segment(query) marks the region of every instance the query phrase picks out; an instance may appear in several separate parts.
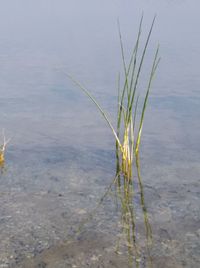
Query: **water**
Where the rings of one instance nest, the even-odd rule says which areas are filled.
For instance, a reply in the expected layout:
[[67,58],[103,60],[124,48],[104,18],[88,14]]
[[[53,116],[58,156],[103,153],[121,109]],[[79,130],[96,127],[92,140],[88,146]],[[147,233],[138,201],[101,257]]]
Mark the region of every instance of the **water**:
[[[141,13],[144,12],[144,31],[146,33],[155,13],[157,17],[146,61],[149,64],[154,47],[160,42],[161,63],[152,90],[146,115],[142,139],[141,156],[141,169],[145,200],[153,233],[153,245],[151,251],[153,267],[192,267],[196,268],[200,266],[199,254],[200,247],[199,180],[200,168],[199,163],[200,145],[199,140],[200,130],[198,125],[200,112],[199,105],[200,96],[199,87],[200,82],[199,65],[200,60],[199,15],[199,3],[194,0],[161,1],[117,1],[48,1],[22,1],[17,4],[10,1],[2,3],[0,13],[0,127],[5,129],[6,137],[11,139],[6,154],[6,164],[0,176],[1,185],[0,196],[0,267],[128,267],[123,241],[120,249],[124,255],[116,255],[114,251],[120,231],[119,225],[120,213],[116,213],[115,198],[107,196],[92,220],[88,221],[77,240],[73,237],[74,231],[94,208],[110,183],[115,173],[114,143],[112,134],[94,106],[69,80],[63,72],[69,72],[88,87],[109,114],[114,123],[116,104],[116,85],[117,75],[122,66],[116,20],[119,18],[126,51],[130,50],[135,38]],[[141,258],[141,267],[145,267],[145,251],[144,228],[138,228],[141,250],[144,254]],[[143,219],[138,189],[135,200],[138,213],[137,224],[143,226]],[[72,242],[68,245],[69,237]]]

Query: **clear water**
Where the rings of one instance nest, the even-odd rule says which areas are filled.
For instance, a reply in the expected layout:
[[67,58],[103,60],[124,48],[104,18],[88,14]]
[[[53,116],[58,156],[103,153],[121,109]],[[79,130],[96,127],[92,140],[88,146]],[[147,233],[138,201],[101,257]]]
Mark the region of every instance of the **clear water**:
[[[117,28],[117,18],[119,18],[126,51],[130,51],[136,35],[141,14],[144,13],[144,31],[146,33],[155,13],[157,17],[146,61],[149,63],[155,46],[160,43],[161,63],[153,86],[145,119],[145,124],[142,138],[141,163],[145,199],[154,236],[154,243],[151,253],[153,260],[153,267],[200,267],[200,243],[199,184],[200,130],[199,126],[200,76],[199,66],[200,58],[199,14],[200,6],[199,1],[169,0],[161,1],[153,0],[97,1],[91,0],[79,1],[20,1],[20,4],[7,1],[1,4],[0,19],[0,126],[11,140],[6,153],[6,164],[0,175],[1,186],[0,195],[0,267],[44,267],[36,264],[35,258],[50,247],[54,248],[60,243],[67,240],[72,231],[72,227],[76,229],[89,212],[95,207],[115,173],[114,142],[112,134],[94,106],[66,77],[65,72],[70,73],[89,88],[109,114],[114,123],[116,106],[116,85],[117,75],[122,66]],[[68,263],[62,257],[51,259],[52,266],[46,261],[46,267],[72,267],[74,260],[79,267],[88,267],[85,261],[97,246],[94,241],[96,237],[109,237],[112,245],[99,238],[99,254],[105,256],[108,262],[102,259],[102,267],[118,267],[121,260],[119,255],[114,256],[115,264],[108,261],[107,252],[113,252],[118,232],[117,225],[119,218],[113,198],[109,196],[95,214],[95,218],[86,224],[84,239],[90,238],[85,255],[81,255],[82,248],[77,245],[77,250],[80,254],[71,258]],[[91,254],[89,267],[98,267]],[[23,264],[29,256],[34,264]],[[139,216],[138,222],[143,220]],[[141,260],[141,267],[145,267]]]

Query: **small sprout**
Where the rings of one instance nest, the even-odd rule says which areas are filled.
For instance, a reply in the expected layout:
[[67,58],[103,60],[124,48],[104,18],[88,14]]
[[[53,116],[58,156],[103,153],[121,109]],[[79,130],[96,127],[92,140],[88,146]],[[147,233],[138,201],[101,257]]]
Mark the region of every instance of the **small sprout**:
[[2,134],[3,136],[3,143],[4,144],[0,145],[0,165],[2,166],[4,164],[5,160],[5,153],[6,147],[10,140],[11,139],[6,140],[4,132],[4,129]]

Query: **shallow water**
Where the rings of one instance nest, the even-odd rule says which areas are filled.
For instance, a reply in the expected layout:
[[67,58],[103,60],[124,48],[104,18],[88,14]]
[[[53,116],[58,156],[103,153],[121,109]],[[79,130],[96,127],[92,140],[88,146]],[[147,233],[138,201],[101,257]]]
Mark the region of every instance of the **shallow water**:
[[[0,174],[1,187],[0,194],[0,267],[129,267],[125,241],[121,238],[119,254],[114,253],[120,232],[120,211],[116,209],[115,196],[108,194],[91,219],[87,220],[80,233],[76,233],[80,225],[94,209],[115,175],[115,161],[114,142],[112,134],[94,106],[66,77],[65,72],[69,72],[89,88],[106,110],[114,121],[116,106],[116,80],[118,72],[122,67],[116,21],[119,17],[126,50],[130,49],[136,35],[140,15],[144,11],[144,33],[156,12],[157,18],[147,57],[147,64],[150,62],[154,47],[160,42],[160,53],[162,58],[152,90],[145,119],[140,156],[145,201],[153,233],[153,244],[150,251],[152,266],[169,268],[189,267],[196,268],[200,266],[200,215],[199,211],[200,199],[199,183],[200,131],[199,125],[200,75],[198,66],[200,61],[200,40],[198,26],[200,22],[198,1],[155,1],[91,1],[44,1],[39,4],[34,1],[21,1],[21,5],[8,2],[2,4],[0,12],[0,128],[4,128],[7,137],[11,139],[6,154],[6,163]],[[145,232],[141,207],[139,186],[136,182],[135,204],[137,213],[136,221],[141,253],[140,267],[148,267],[148,256],[145,246]]]

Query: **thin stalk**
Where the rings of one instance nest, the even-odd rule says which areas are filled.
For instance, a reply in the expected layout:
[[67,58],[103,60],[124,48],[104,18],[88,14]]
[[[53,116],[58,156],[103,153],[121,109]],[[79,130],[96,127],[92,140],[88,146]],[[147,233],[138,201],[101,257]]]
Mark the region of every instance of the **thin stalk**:
[[143,105],[141,117],[140,122],[138,134],[136,145],[136,151],[135,149],[136,154],[138,153],[141,137],[142,130],[144,118],[147,102],[153,78],[155,74],[155,72],[158,66],[160,59],[159,57],[158,59],[159,46],[158,46],[155,54],[153,64],[151,69],[150,78],[148,84],[146,93],[145,98]]
[[[139,45],[141,33],[142,33],[142,29],[143,15],[142,15],[139,27],[138,35],[137,38],[135,48],[134,61],[132,70],[130,86],[128,98],[127,105],[127,113],[128,111],[128,107],[130,107],[131,94],[132,92],[133,84],[135,73],[137,62],[137,58]],[[136,87],[133,93],[134,97],[135,95]],[[128,114],[127,115],[128,117]]]
[[[121,53],[122,57],[124,70],[125,80],[123,89],[121,97],[121,108],[123,105],[124,99],[126,88],[127,90],[127,95],[128,103],[129,105],[129,100],[130,98],[132,85],[129,88],[128,83],[128,79],[131,68],[134,59],[134,68],[132,69],[135,69],[136,63],[137,54],[139,43],[141,32],[142,23],[143,19],[143,14],[140,21],[140,22],[138,34],[137,38],[136,43],[133,50],[129,64],[127,69],[125,61],[124,49],[123,45],[122,38],[119,21],[118,22],[118,29],[120,40]],[[121,114],[122,110],[120,109],[118,112],[118,120],[117,127],[118,131],[120,129],[121,121]],[[133,78],[134,72],[133,70],[132,73],[132,78]],[[132,81],[133,79],[131,79],[131,84],[132,84]]]
[[81,84],[70,75],[67,73],[65,74],[82,90],[92,101],[96,106],[106,121],[112,131],[113,134],[120,148],[121,150],[122,148],[122,146],[115,130],[111,123],[106,114],[98,103],[88,90]]
[[135,93],[137,88],[138,82],[140,76],[141,70],[145,56],[148,45],[150,39],[154,24],[156,16],[154,16],[149,32],[147,38],[142,54],[142,55],[139,66],[137,73],[136,78],[134,85],[133,94],[132,92],[131,100],[129,108],[128,120],[130,120],[131,113],[132,111],[132,107],[134,99]]

